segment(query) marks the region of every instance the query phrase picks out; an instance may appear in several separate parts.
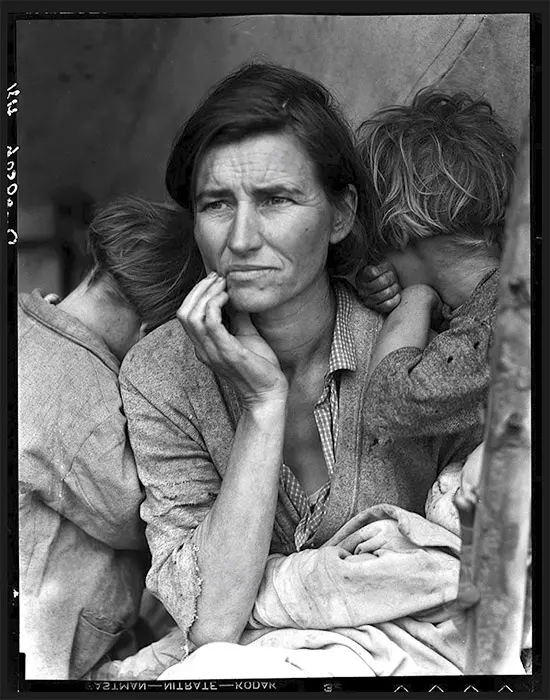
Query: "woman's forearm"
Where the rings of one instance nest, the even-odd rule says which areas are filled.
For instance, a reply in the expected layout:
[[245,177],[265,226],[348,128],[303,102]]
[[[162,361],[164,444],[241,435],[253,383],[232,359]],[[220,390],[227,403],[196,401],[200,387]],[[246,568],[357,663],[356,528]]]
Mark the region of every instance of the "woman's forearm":
[[272,536],[284,434],[286,400],[279,399],[268,404],[255,406],[244,411],[238,424],[227,469],[214,505],[195,533],[195,541],[202,585],[197,602],[197,617],[190,631],[192,641],[199,646],[212,641],[237,641],[245,627],[252,609],[263,574]]

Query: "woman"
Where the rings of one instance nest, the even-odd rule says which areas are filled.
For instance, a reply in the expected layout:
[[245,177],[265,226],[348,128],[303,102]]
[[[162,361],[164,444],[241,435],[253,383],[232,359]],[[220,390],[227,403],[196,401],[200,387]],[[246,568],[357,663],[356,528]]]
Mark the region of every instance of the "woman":
[[[189,118],[173,148],[165,177],[170,195],[194,217],[194,235],[188,244],[200,251],[207,273],[183,302],[176,321],[166,324],[139,344],[126,358],[121,373],[121,388],[138,470],[147,493],[142,511],[153,559],[146,583],[163,602],[193,646],[238,641],[248,623],[270,553],[287,554],[322,545],[353,516],[374,503],[390,503],[420,514],[439,465],[469,453],[481,440],[481,430],[439,439],[380,439],[370,428],[370,416],[363,409],[369,360],[382,318],[364,307],[342,278],[353,280],[357,267],[365,264],[364,227],[374,225],[369,182],[355,151],[352,135],[325,87],[292,69],[262,64],[247,66],[222,81]],[[441,602],[437,590],[431,603]]]
[[65,298],[54,305],[37,290],[19,298],[19,409],[20,573],[21,649],[26,655],[26,678],[81,679],[107,652],[123,655],[134,650],[127,633],[137,621],[149,556],[138,509],[144,497],[127,436],[118,382],[119,365],[129,348],[147,331],[172,318],[194,279],[187,280],[187,263],[192,261],[183,249],[181,231],[188,224],[185,215],[166,205],[154,205],[135,198],[126,198],[110,203],[98,212],[87,233],[93,265],[85,280]]

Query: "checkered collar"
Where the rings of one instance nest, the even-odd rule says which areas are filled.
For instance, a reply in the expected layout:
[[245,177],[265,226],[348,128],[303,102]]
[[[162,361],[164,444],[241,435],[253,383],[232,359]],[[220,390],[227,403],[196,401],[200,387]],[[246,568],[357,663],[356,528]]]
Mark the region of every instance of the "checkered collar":
[[343,283],[336,282],[333,287],[336,298],[336,317],[329,359],[329,364],[326,379],[329,379],[335,371],[343,369],[356,370],[357,366],[355,345],[350,324],[352,305],[351,295]]

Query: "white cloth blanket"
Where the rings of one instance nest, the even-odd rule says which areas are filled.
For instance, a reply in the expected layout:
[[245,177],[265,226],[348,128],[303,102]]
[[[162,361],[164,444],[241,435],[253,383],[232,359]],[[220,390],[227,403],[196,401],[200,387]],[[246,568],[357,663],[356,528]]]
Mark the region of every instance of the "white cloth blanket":
[[323,547],[286,556],[273,555],[269,558],[250,623],[256,630],[246,630],[240,644],[252,643],[261,646],[282,646],[292,649],[322,649],[326,652],[341,644],[351,652],[334,657],[340,660],[335,669],[331,667],[330,654],[316,655],[324,675],[408,675],[461,674],[464,663],[465,638],[464,615],[449,617],[445,606],[456,599],[460,566],[460,538],[444,528],[396,506],[381,504],[361,512],[337,532]]
[[[457,614],[451,605],[458,592],[460,538],[443,527],[396,506],[380,504],[357,515],[320,548],[284,556],[270,555],[249,624],[238,645],[219,643],[206,645],[161,675],[160,679],[381,676],[404,675],[458,675],[463,674],[466,636],[464,614]],[[524,673],[518,658],[518,673]]]

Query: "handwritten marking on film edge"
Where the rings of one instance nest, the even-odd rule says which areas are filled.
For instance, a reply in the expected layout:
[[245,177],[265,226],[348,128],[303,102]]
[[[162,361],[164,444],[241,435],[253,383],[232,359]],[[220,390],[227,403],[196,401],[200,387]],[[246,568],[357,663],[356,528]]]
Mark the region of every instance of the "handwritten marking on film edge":
[[[13,213],[14,199],[18,189],[18,185],[16,179],[17,175],[14,159],[10,160],[19,149],[19,146],[13,146],[7,145],[7,174],[8,184],[6,189],[7,201],[7,231],[9,238],[8,245],[15,245],[18,240],[18,235],[16,229],[10,226]],[[11,117],[18,111],[17,107],[20,90],[17,89],[17,83],[15,83],[7,89],[7,117]]]

